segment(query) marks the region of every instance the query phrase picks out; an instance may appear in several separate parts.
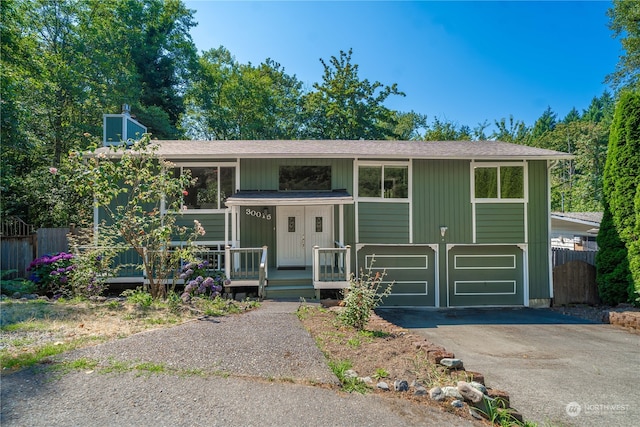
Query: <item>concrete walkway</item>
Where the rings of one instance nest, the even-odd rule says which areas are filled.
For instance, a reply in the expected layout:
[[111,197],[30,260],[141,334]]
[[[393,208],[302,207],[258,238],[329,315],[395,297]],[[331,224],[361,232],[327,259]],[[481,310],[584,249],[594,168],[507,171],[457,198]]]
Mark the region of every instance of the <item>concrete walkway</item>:
[[518,409],[528,420],[565,426],[640,426],[640,335],[605,324],[597,324],[544,309],[410,309],[391,308],[378,310],[381,316],[392,323],[407,328],[433,342],[443,346],[463,360],[466,369],[484,374],[488,386],[508,391],[511,397],[512,406]]

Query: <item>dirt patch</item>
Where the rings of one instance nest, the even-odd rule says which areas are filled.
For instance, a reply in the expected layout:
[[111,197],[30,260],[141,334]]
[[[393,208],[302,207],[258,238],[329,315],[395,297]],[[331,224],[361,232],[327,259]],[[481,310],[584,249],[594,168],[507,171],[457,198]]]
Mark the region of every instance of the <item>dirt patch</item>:
[[[452,398],[442,403],[435,402],[427,396],[415,396],[413,391],[403,392],[384,391],[374,387],[378,381],[385,381],[392,390],[395,380],[406,380],[411,385],[415,380],[427,389],[436,386],[456,385],[458,379],[454,379],[445,367],[430,362],[425,351],[419,348],[416,343],[423,342],[424,338],[412,334],[407,330],[390,323],[376,315],[372,315],[364,331],[359,332],[353,328],[342,325],[337,318],[338,308],[324,309],[312,307],[302,307],[299,316],[304,326],[330,361],[349,361],[353,369],[357,372],[359,377],[370,377],[373,382],[370,386],[373,393],[406,400],[435,407],[447,412],[454,413],[466,419],[472,419],[467,406],[455,408],[450,405]],[[472,380],[462,371],[453,371],[463,379]],[[485,425],[484,421],[478,421],[479,425]]]

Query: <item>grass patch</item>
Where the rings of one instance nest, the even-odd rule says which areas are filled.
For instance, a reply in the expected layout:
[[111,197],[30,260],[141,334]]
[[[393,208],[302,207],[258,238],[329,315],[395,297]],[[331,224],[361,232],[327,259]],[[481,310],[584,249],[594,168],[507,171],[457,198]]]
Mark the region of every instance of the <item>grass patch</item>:
[[369,389],[365,383],[357,377],[352,377],[346,373],[354,366],[349,360],[341,360],[339,361],[329,361],[328,365],[334,374],[335,374],[342,384],[343,390],[349,392],[358,392],[362,394],[368,393]]
[[0,365],[3,370],[13,370],[30,367],[42,362],[49,357],[84,346],[90,341],[96,341],[100,339],[98,336],[94,338],[84,338],[65,343],[58,342],[54,343],[48,343],[40,346],[31,352],[14,355],[5,350],[0,351]]

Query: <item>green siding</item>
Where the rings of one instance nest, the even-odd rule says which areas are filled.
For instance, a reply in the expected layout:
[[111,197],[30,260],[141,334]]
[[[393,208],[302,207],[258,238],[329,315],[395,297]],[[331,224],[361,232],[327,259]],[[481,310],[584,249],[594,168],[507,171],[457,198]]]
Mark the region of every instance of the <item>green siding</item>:
[[345,189],[352,195],[353,179],[353,172],[352,174],[353,161],[349,159],[241,159],[241,176],[240,189],[245,190],[278,190],[279,186],[279,168],[281,165],[292,166],[332,166],[332,189]]
[[359,234],[359,243],[409,243],[409,207],[408,203],[390,203],[360,202],[358,206]]
[[445,238],[446,243],[472,243],[469,161],[455,160],[415,160],[413,164],[413,223],[414,243],[428,243],[441,242],[440,226],[448,226]]
[[550,215],[548,202],[547,161],[531,161],[528,166],[529,180],[528,228],[529,276],[529,295],[531,299],[541,299],[550,298],[549,284],[550,258],[550,244],[549,227]]
[[246,248],[268,246],[268,265],[272,266],[276,266],[276,240],[275,229],[277,222],[276,208],[270,208],[271,219],[267,220],[246,214],[247,209],[261,211],[263,206],[241,206],[239,212],[241,228],[240,231],[240,246]]
[[187,230],[193,229],[194,225],[194,220],[198,220],[205,230],[205,235],[198,238],[198,240],[205,241],[224,241],[225,235],[224,231],[225,219],[223,213],[217,213],[215,214],[185,214],[179,215],[176,219],[176,224],[179,226],[183,226],[187,228]]
[[521,243],[525,241],[525,230],[524,207],[524,203],[478,203],[476,206],[476,243]]

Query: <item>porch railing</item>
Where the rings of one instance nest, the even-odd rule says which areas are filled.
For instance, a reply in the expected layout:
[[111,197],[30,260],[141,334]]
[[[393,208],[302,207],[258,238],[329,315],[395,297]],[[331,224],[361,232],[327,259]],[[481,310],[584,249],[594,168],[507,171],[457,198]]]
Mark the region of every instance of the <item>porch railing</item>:
[[264,295],[264,288],[267,284],[268,277],[267,246],[256,248],[233,248],[230,246],[225,246],[225,266],[224,270],[227,277],[231,282],[230,286],[257,286],[259,298]]
[[313,277],[313,284],[315,289],[339,289],[348,287],[351,276],[351,248],[349,245],[345,246],[336,241],[336,247],[332,248],[321,248],[318,246],[313,246],[313,261],[312,265]]

